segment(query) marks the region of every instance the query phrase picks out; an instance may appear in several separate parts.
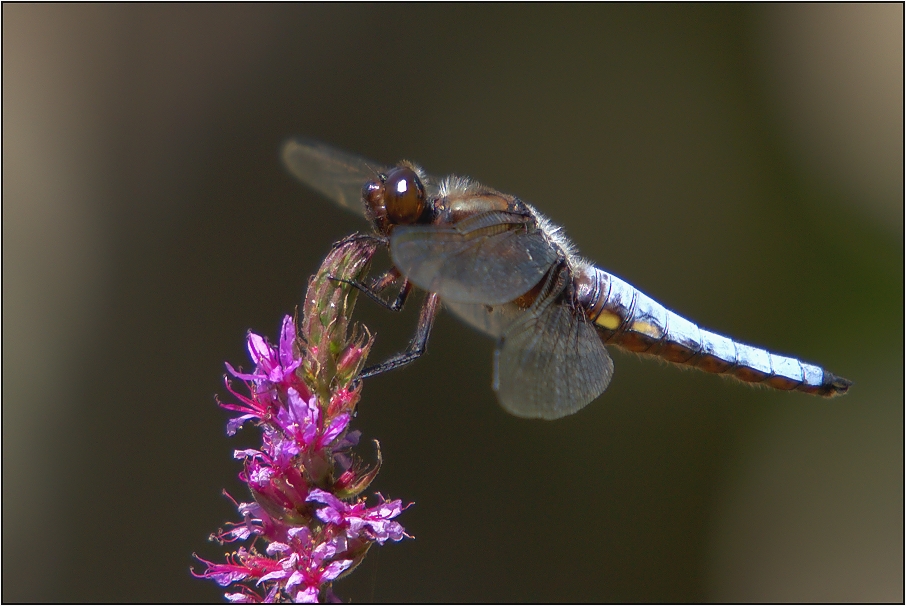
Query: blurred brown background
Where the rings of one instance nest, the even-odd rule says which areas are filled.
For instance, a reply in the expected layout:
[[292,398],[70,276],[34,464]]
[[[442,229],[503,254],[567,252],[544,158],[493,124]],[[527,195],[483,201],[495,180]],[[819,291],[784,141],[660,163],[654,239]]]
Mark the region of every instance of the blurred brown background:
[[[217,559],[222,550],[206,536],[236,514],[219,492],[224,487],[243,497],[231,451],[255,440],[252,430],[228,440],[224,413],[214,405],[225,360],[248,366],[243,340],[247,328],[273,336],[332,242],[366,225],[293,182],[277,159],[284,138],[305,134],[388,163],[410,157],[435,174],[463,173],[525,198],[563,226],[585,255],[703,326],[818,363],[856,382],[849,396],[831,401],[752,388],[619,353],[611,390],[574,417],[550,423],[513,419],[500,409],[490,388],[492,342],[443,313],[426,357],[408,369],[368,381],[356,426],[382,442],[385,465],[374,489],[416,503],[401,519],[416,540],[384,547],[335,590],[346,599],[362,601],[903,601],[903,334],[903,5],[609,5],[587,6],[241,5],[3,5],[3,601],[218,601],[222,592],[212,583],[190,579],[191,552]],[[379,334],[375,361],[405,345],[415,324],[415,305],[399,319],[362,300],[356,315]]]

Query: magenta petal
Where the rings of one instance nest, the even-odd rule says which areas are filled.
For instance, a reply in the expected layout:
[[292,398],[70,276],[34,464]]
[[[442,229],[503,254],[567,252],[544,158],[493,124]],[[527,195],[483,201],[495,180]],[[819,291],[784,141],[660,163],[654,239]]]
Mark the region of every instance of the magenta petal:
[[259,599],[251,595],[244,593],[225,593],[224,596],[228,602],[233,603],[258,603]]
[[382,544],[387,540],[400,541],[405,535],[406,537],[403,527],[397,522],[390,521],[372,525],[373,531],[374,529],[375,539],[378,543]]
[[286,583],[285,589],[290,594],[296,586],[300,584],[304,581],[304,574],[300,571],[294,571],[289,577]]
[[318,405],[317,397],[313,395],[308,401],[301,400],[304,404],[304,411],[299,419],[301,426],[301,439],[305,447],[309,447],[313,445],[319,429],[320,409]]
[[273,542],[268,545],[266,549],[266,553],[271,556],[284,553],[290,549],[290,546],[287,544],[279,542]]
[[326,429],[319,441],[319,446],[323,447],[329,444],[348,426],[351,416],[347,411],[338,415],[334,418]]
[[285,368],[290,366],[296,361],[293,356],[293,347],[296,337],[296,329],[292,316],[286,315],[283,320],[279,342],[279,360],[281,365]]
[[347,433],[335,446],[335,450],[340,450],[350,448],[356,446],[359,442],[362,432],[359,430],[355,430]]
[[277,570],[266,574],[257,581],[256,585],[259,585],[267,581],[277,579],[283,579],[290,575],[287,570]]
[[310,415],[309,404],[307,400],[303,398],[295,388],[291,387],[287,389],[287,401],[286,412],[289,418],[288,421],[298,423],[307,423]]
[[316,546],[311,553],[311,560],[319,565],[323,561],[333,557],[337,552],[337,546],[334,541],[327,541],[329,542],[322,543]]
[[238,430],[242,427],[245,422],[249,420],[257,417],[257,415],[251,414],[247,414],[236,418],[230,419],[227,424],[227,435],[231,436],[235,435]]
[[284,465],[289,463],[293,457],[300,452],[300,446],[291,440],[282,440],[276,440],[272,446],[271,453],[273,458],[278,465]]
[[251,381],[261,378],[257,375],[244,373],[237,371],[227,362],[225,364],[227,368],[229,373],[240,380]]
[[321,412],[317,397],[313,395],[306,401],[302,400],[305,402],[305,421],[312,426],[317,427],[320,421]]
[[260,518],[263,514],[263,511],[260,505],[256,502],[242,502],[237,507],[237,511],[244,516],[249,517],[256,517]]
[[317,427],[314,425],[306,425],[303,429],[301,437],[302,442],[306,447],[310,446],[314,443],[317,432]]
[[346,537],[343,535],[339,535],[330,541],[334,547],[334,554],[341,553],[348,550],[348,543]]
[[278,384],[282,382],[284,378],[284,374],[283,369],[278,365],[276,365],[267,371],[267,378],[271,383]]
[[316,587],[308,587],[297,593],[294,599],[294,603],[318,603],[318,597],[319,589]]
[[223,570],[206,575],[218,584],[223,587],[239,581],[245,580],[249,575],[247,571],[243,570],[237,570]]
[[310,491],[309,495],[306,499],[306,501],[313,501],[322,503],[328,505],[337,510],[346,510],[348,506],[347,504],[340,500],[334,495],[321,489],[315,488]]
[[252,529],[248,523],[239,523],[233,528],[218,535],[218,540],[225,542],[234,542],[240,540],[244,540],[248,538],[252,535]]
[[362,529],[369,525],[366,521],[358,517],[347,517],[346,520],[348,524],[347,535],[351,537],[357,537],[361,535]]
[[240,450],[235,450],[233,454],[234,459],[239,459],[254,458],[262,456],[263,453],[257,450],[253,449],[244,449]]
[[340,560],[332,562],[325,568],[322,578],[323,581],[332,581],[344,571],[350,567],[353,561],[350,558],[345,560]]
[[341,514],[331,507],[325,507],[317,510],[316,515],[322,522],[331,524],[340,525],[343,521]]
[[402,511],[401,500],[398,499],[393,501],[382,503],[377,509],[377,514],[384,518],[392,518],[398,516]]
[[304,543],[309,543],[311,540],[311,530],[307,527],[301,526],[303,527],[294,527],[288,530],[287,534],[290,538],[299,540]]
[[272,350],[264,338],[259,335],[249,332],[247,339],[247,344],[250,356],[255,363],[259,365],[263,362],[270,362],[272,355]]

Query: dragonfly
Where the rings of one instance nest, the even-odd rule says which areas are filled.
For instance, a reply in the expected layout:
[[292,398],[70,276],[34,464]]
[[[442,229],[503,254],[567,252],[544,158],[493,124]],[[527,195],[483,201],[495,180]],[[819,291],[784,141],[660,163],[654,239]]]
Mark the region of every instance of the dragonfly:
[[[525,201],[461,176],[434,177],[412,162],[384,165],[314,140],[299,138],[286,141],[281,154],[287,169],[305,185],[371,222],[373,233],[362,237],[373,238],[388,248],[393,267],[368,282],[352,281],[354,287],[394,311],[401,310],[414,286],[427,292],[414,336],[406,350],[373,367],[363,370],[363,378],[407,365],[423,355],[441,303],[468,324],[497,339],[493,360],[493,388],[503,409],[521,418],[557,419],[577,412],[601,395],[609,385],[614,369],[608,345],[775,389],[831,397],[846,393],[852,382],[821,367],[746,344],[705,329],[670,310],[620,278],[581,258],[561,230]],[[381,296],[394,283],[400,290],[392,304]]]

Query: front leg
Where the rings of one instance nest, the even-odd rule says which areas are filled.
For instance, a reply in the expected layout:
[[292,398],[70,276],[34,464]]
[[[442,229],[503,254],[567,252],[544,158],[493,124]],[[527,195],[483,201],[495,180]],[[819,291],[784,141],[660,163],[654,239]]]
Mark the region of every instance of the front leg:
[[421,310],[416,332],[407,349],[379,364],[366,368],[359,374],[358,379],[363,379],[408,365],[423,355],[426,351],[427,344],[439,306],[439,296],[435,293],[430,293],[426,298]]
[[368,234],[354,233],[336,242],[332,246],[333,249],[339,248],[351,242],[359,242],[361,241],[370,242],[380,246],[387,247],[389,246],[389,239],[385,236],[374,234],[372,233]]
[[331,276],[332,280],[349,284],[364,294],[377,303],[391,311],[401,311],[412,289],[412,285],[409,281],[404,279],[398,295],[393,304],[385,300],[379,295],[388,287],[402,278],[401,274],[394,268],[392,268],[380,276],[374,279],[370,285],[355,279],[351,280],[338,278]]

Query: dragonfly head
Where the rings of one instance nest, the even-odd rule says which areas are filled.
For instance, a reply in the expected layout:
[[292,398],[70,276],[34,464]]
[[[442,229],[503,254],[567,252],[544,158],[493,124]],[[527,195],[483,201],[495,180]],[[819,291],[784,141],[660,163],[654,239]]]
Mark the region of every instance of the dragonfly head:
[[387,234],[393,225],[402,224],[412,224],[419,221],[425,210],[425,188],[416,172],[407,166],[398,166],[379,176],[379,180],[368,181],[364,186],[362,194],[369,217],[383,234]]

